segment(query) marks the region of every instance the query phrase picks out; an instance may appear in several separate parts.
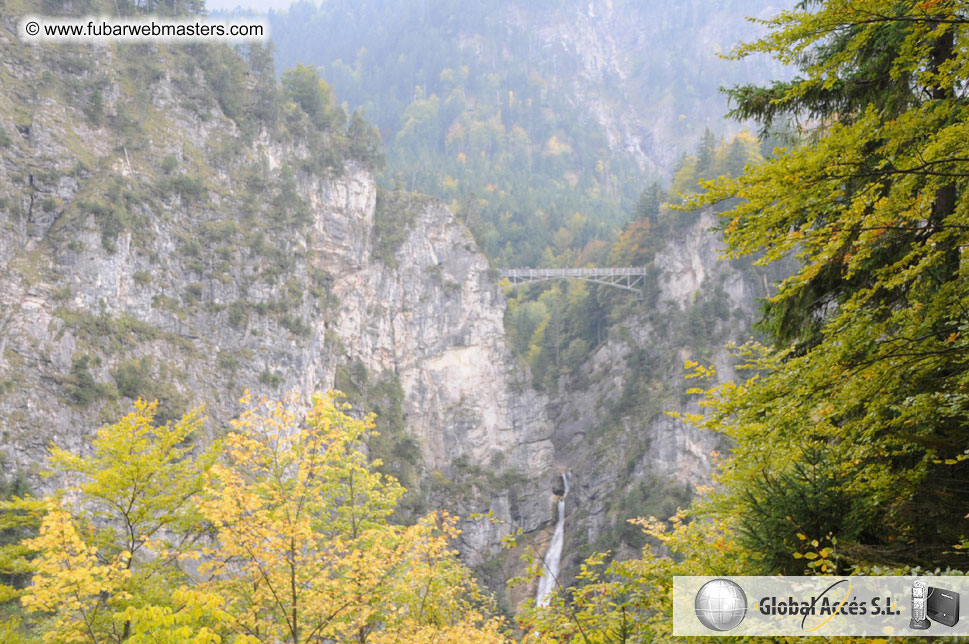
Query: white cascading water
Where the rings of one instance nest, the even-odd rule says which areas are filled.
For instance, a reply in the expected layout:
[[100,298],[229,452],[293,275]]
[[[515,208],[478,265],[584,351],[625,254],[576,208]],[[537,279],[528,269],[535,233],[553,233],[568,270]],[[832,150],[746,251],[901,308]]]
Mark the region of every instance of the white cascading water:
[[548,606],[557,583],[564,541],[565,503],[569,490],[569,483],[570,473],[562,473],[562,479],[564,491],[562,496],[558,502],[556,527],[548,549],[544,558],[544,562],[536,596],[536,606]]

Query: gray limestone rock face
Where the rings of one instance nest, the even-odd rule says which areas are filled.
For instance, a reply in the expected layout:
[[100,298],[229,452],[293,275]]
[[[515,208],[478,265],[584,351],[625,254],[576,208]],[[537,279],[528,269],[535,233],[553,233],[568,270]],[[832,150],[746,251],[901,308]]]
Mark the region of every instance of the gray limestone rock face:
[[[506,345],[503,327],[504,296],[468,231],[445,206],[424,197],[399,195],[384,215],[400,239],[389,255],[378,255],[375,222],[378,192],[372,171],[350,158],[322,166],[308,140],[266,128],[247,134],[221,112],[204,70],[163,70],[138,87],[125,74],[124,47],[58,53],[20,45],[12,31],[0,29],[0,77],[9,82],[0,99],[0,213],[0,385],[0,451],[5,471],[23,471],[41,493],[57,485],[56,479],[40,479],[49,443],[83,453],[97,428],[129,410],[135,390],[160,397],[169,414],[204,404],[210,433],[220,434],[238,412],[242,390],[273,397],[295,388],[304,394],[333,388],[339,366],[357,362],[374,374],[391,372],[402,386],[405,429],[420,445],[422,474],[448,470],[457,459],[496,476],[509,472],[526,481],[551,467],[553,451],[545,398],[529,386]],[[545,518],[526,507],[537,503],[539,487],[520,482],[517,493],[454,500],[458,510],[494,508],[504,524],[467,523],[465,538],[471,563],[496,552],[501,538],[520,522],[533,531]],[[98,79],[103,115],[96,123],[85,110],[91,99],[66,100],[73,88],[71,70],[83,80]],[[46,68],[52,95],[36,92]]]

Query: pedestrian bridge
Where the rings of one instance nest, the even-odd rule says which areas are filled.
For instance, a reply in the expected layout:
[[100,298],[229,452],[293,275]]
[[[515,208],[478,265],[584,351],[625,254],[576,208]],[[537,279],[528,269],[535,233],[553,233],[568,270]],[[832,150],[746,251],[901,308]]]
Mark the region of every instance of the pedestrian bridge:
[[558,279],[577,279],[627,290],[640,295],[642,287],[646,274],[646,267],[615,267],[611,268],[553,268],[543,269],[527,268],[499,269],[499,277],[507,280],[513,285],[547,281]]

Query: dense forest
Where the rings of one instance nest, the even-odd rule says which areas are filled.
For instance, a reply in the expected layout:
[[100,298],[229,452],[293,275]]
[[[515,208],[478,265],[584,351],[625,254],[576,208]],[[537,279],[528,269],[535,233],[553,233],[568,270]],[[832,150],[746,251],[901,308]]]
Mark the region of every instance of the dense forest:
[[[664,139],[652,141],[651,127],[682,140],[698,140],[708,125],[722,135],[725,102],[717,96],[716,87],[765,76],[765,70],[781,71],[767,60],[732,66],[718,59],[716,47],[728,47],[745,28],[741,16],[756,9],[748,3],[719,3],[714,16],[695,2],[659,7],[647,2],[616,8],[617,17],[628,11],[643,22],[627,29],[642,49],[617,52],[617,62],[588,53],[579,41],[599,28],[590,4],[590,26],[569,27],[557,13],[572,16],[578,3],[532,2],[521,6],[500,2],[463,3],[437,0],[425,2],[298,2],[282,13],[269,13],[280,69],[314,63],[340,100],[362,111],[381,129],[388,163],[380,180],[385,187],[416,190],[445,199],[471,229],[481,249],[498,266],[578,266],[600,258],[591,255],[626,222],[643,188],[655,180],[666,181],[681,157]],[[612,112],[622,114],[638,111],[634,118],[661,124],[620,135],[597,114]],[[684,34],[699,38],[719,38],[698,49]]]
[[[276,57],[284,68],[288,61],[315,61],[340,100],[362,108],[387,137],[388,163],[384,185],[433,194],[449,201],[473,231],[480,246],[499,266],[538,266],[553,241],[550,234],[566,227],[574,237],[566,248],[576,256],[590,240],[609,236],[635,198],[640,171],[629,156],[612,154],[601,129],[583,121],[583,115],[560,92],[550,91],[539,62],[518,68],[486,62],[494,56],[527,59],[531,44],[524,29],[511,29],[498,19],[500,3],[432,7],[403,2],[389,8],[382,2],[353,7],[351,29],[334,13],[352,14],[348,7],[307,3],[296,4],[286,13],[272,18],[276,40],[284,44]],[[507,50],[480,52],[456,46],[454,35],[469,30],[482,30],[482,41]],[[363,46],[374,41],[367,31],[378,25],[386,31],[382,50]],[[597,212],[594,219],[578,213]],[[450,16],[446,22],[437,22],[440,15]],[[545,257],[546,262],[568,259]]]
[[[385,166],[379,136],[358,111],[348,115],[316,68],[296,66],[274,79],[268,51],[212,48],[199,72],[242,137],[254,139],[267,128],[306,147],[322,172],[354,164],[390,170],[376,210],[416,187],[449,199],[490,259],[499,264],[649,266],[665,240],[706,212],[715,212],[727,262],[794,267],[762,304],[757,340],[733,347],[738,377],[719,383],[714,365],[688,359],[683,395],[694,396],[701,411],[677,416],[730,441],[711,487],[668,517],[640,517],[631,524],[645,543],[639,556],[621,559],[596,551],[547,607],[528,599],[515,615],[503,615],[454,551],[458,518],[406,502],[404,484],[417,478],[384,463],[414,448],[406,441],[380,444],[379,430],[393,425],[348,405],[339,394],[242,399],[244,410],[216,441],[202,436],[202,411],[152,390],[147,372],[119,370],[112,392],[95,382],[85,361],[72,371],[73,405],[90,404],[89,397],[148,398],[106,422],[84,454],[53,444],[46,467],[68,484],[53,495],[33,495],[25,479],[3,480],[0,522],[0,639],[4,642],[166,643],[465,642],[640,642],[673,640],[670,599],[673,575],[966,573],[969,452],[969,94],[969,6],[960,1],[810,0],[767,21],[768,35],[732,50],[735,61],[765,53],[799,70],[790,80],[729,86],[733,117],[758,124],[759,132],[721,138],[708,130],[676,166],[669,189],[589,128],[575,127],[575,106],[547,95],[539,72],[470,87],[470,67],[483,65],[481,52],[435,51],[424,31],[409,31],[434,65],[373,51],[321,68],[343,96],[395,135]],[[510,296],[505,321],[509,342],[539,391],[555,391],[561,374],[581,364],[632,304],[598,287],[563,285],[525,288]],[[119,187],[89,213],[103,224],[102,245],[111,253],[121,231],[137,229],[124,207],[130,195]],[[203,188],[172,161],[162,189],[189,200]],[[528,36],[481,18],[489,5],[464,15],[499,30],[513,56],[528,56]],[[272,205],[280,223],[303,215],[282,190]],[[305,26],[328,20],[305,2],[290,11]],[[367,103],[377,85],[394,87],[399,103]],[[134,142],[148,137],[131,119],[113,124]],[[392,245],[404,222],[382,220],[382,243]],[[94,121],[104,118],[92,91],[84,95]],[[542,570],[535,560],[516,584],[529,584]],[[14,135],[0,129],[0,151]],[[399,416],[399,400],[380,411]],[[702,337],[703,318],[687,331]],[[646,284],[645,307],[656,300]],[[327,300],[325,278],[316,299]],[[303,321],[289,317],[296,336]]]

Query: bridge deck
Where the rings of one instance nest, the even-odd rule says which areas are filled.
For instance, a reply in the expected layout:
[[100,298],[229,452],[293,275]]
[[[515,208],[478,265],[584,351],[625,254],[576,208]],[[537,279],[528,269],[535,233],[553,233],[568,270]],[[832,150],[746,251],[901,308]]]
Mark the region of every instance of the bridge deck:
[[499,278],[508,279],[513,285],[557,279],[577,279],[612,286],[639,293],[646,273],[646,267],[615,267],[611,268],[527,268],[499,269]]
[[646,274],[646,267],[614,267],[612,268],[526,268],[499,269],[499,277],[504,278],[542,278],[546,279],[555,278],[598,277],[613,276],[625,276],[629,275],[642,276]]

